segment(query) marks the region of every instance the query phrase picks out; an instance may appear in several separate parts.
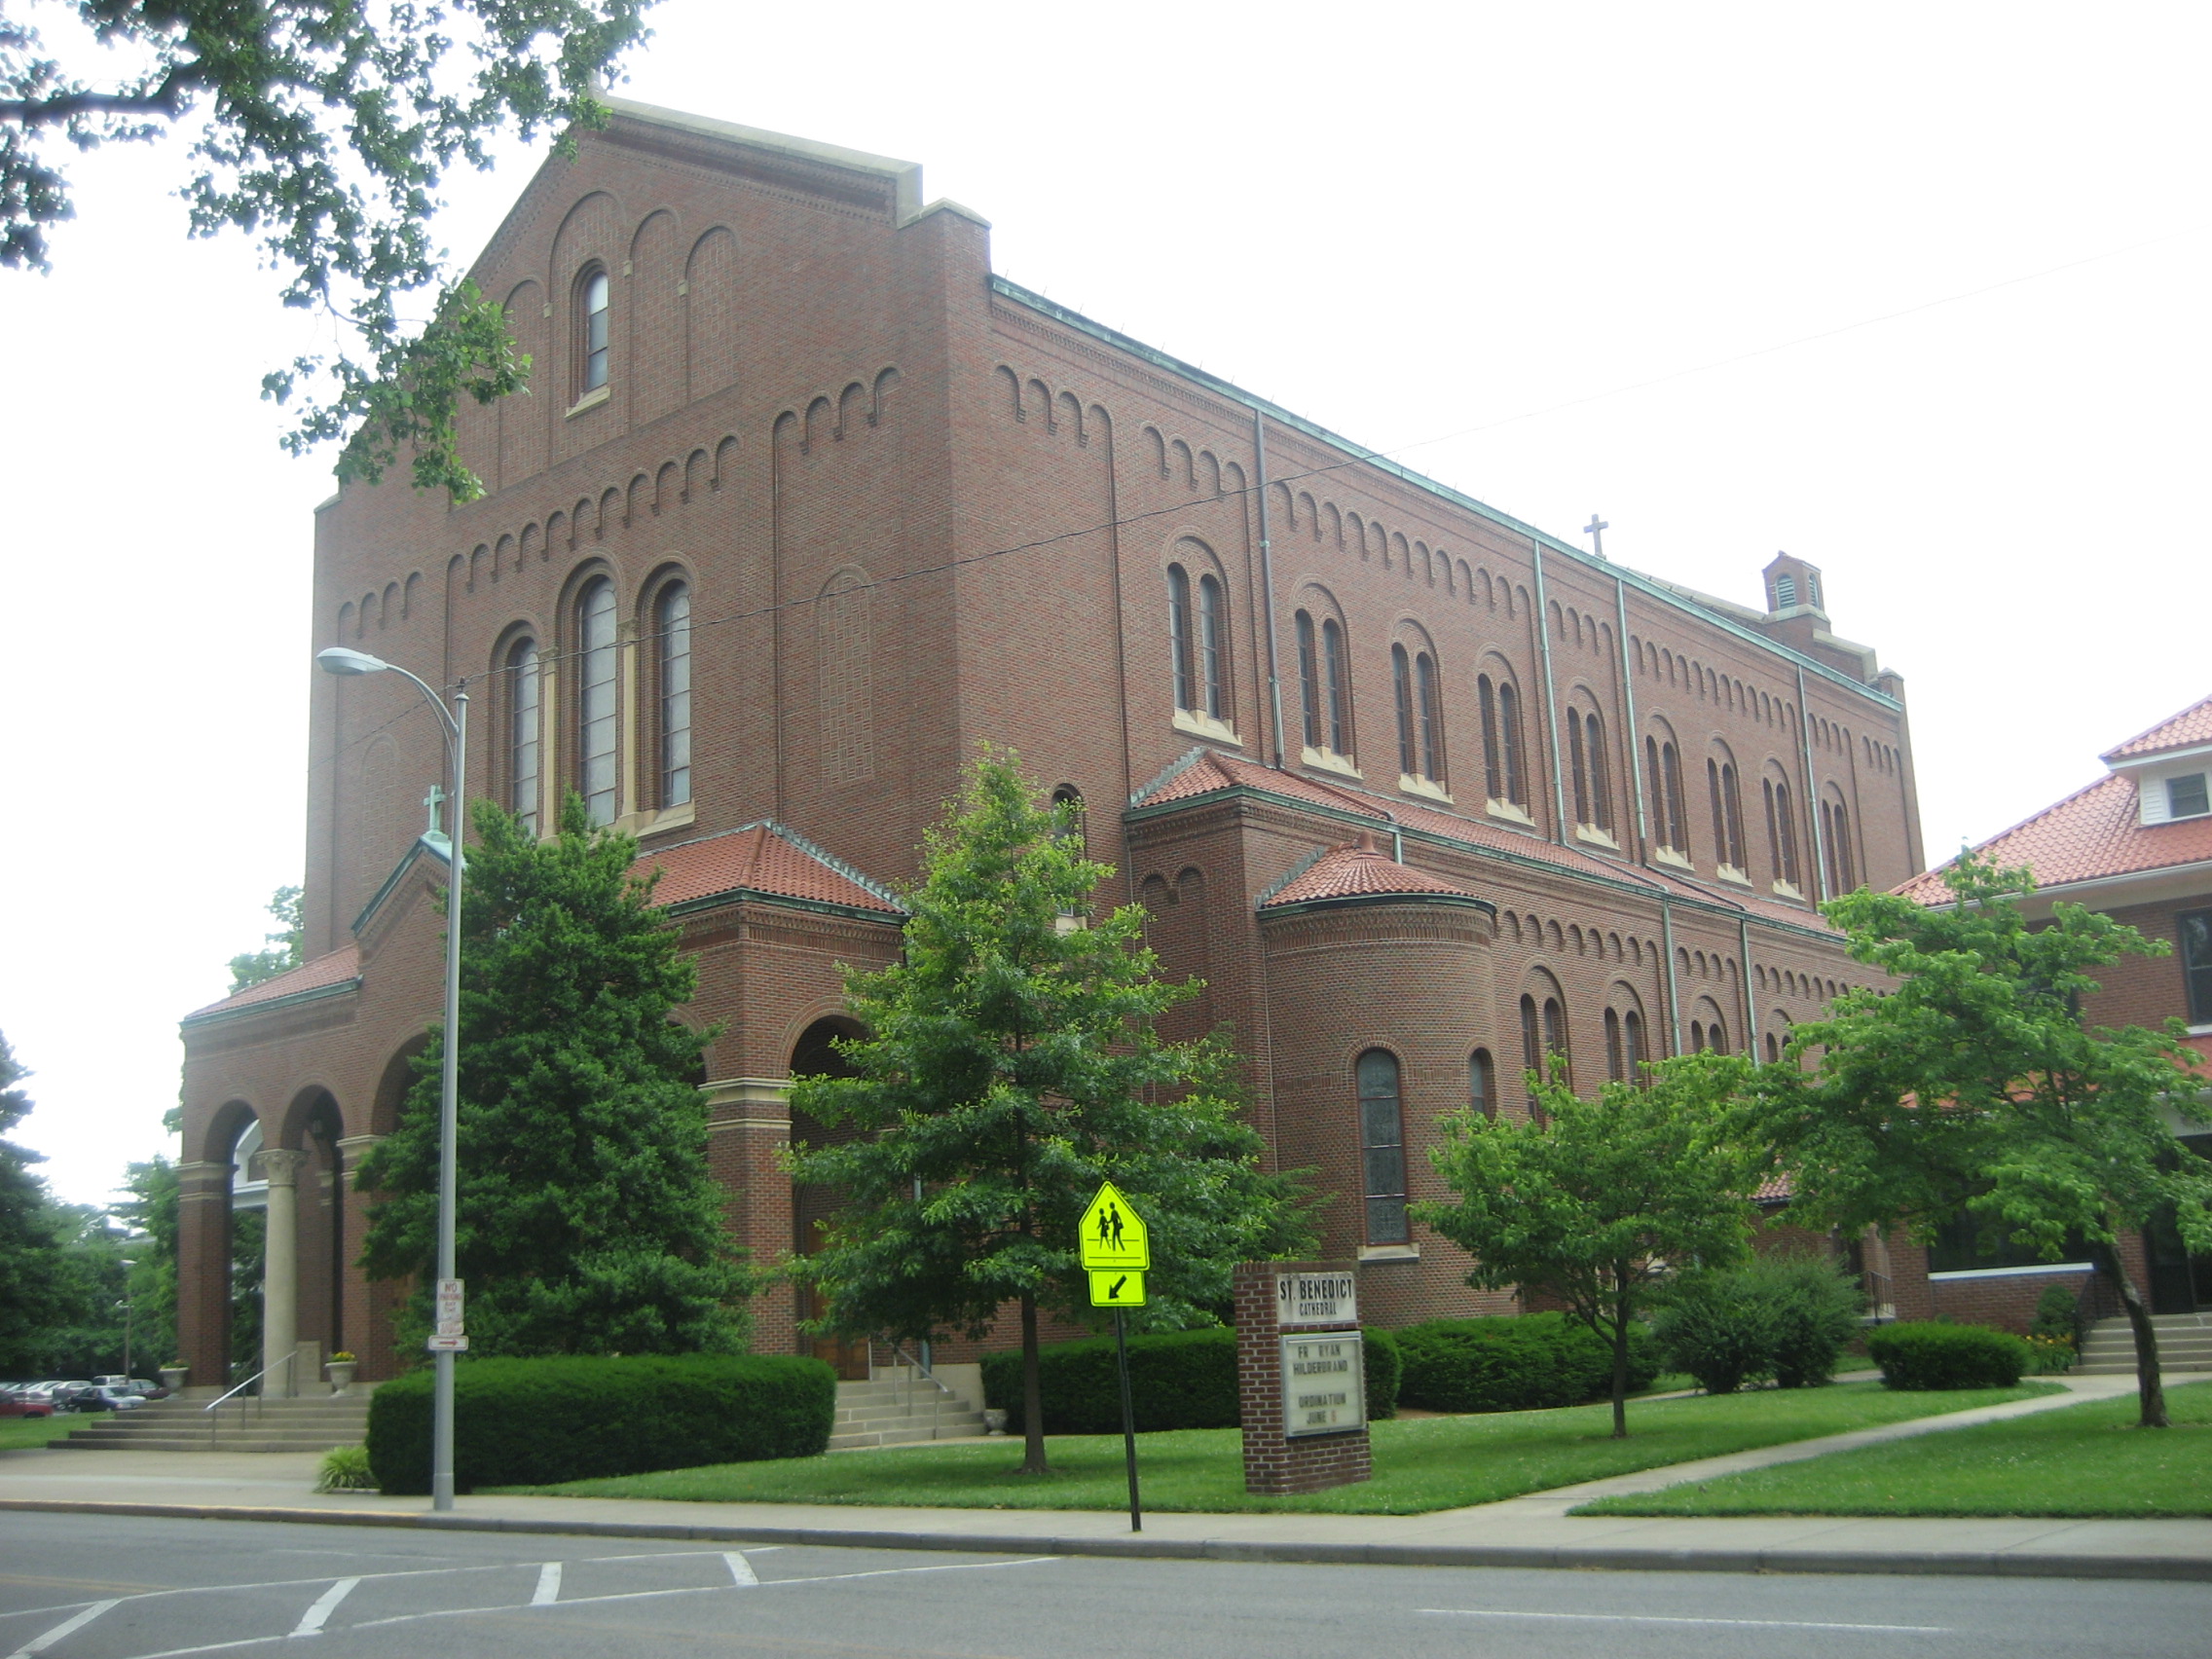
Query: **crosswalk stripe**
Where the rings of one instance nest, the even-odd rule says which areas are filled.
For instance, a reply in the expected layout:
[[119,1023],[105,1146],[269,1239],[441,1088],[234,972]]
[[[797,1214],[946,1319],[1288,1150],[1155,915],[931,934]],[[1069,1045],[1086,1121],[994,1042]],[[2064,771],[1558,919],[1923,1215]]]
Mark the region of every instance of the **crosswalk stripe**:
[[734,1584],[741,1586],[753,1586],[758,1583],[757,1576],[744,1555],[738,1552],[723,1552],[723,1559],[727,1566]]
[[320,1634],[323,1626],[331,1614],[361,1581],[360,1577],[350,1577],[338,1580],[304,1612],[299,1623],[288,1635],[295,1638]]
[[537,1582],[531,1604],[535,1606],[550,1604],[558,1600],[563,1574],[563,1564],[559,1562],[549,1562],[541,1565]]
[[16,1649],[9,1659],[27,1659],[42,1652],[55,1643],[90,1623],[118,1604],[120,1598],[95,1602],[60,1624],[51,1628]]

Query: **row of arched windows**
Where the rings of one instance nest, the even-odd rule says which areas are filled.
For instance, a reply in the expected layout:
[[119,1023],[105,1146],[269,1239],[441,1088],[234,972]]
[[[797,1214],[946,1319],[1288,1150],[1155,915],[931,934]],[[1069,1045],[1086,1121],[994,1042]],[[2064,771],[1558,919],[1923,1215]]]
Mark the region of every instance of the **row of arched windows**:
[[1221,581],[1210,571],[1199,574],[1195,584],[1187,569],[1180,563],[1168,567],[1168,616],[1175,708],[1226,723],[1229,719],[1229,646],[1227,601]]
[[[612,579],[599,575],[582,584],[571,605],[571,677],[562,716],[570,721],[571,767],[562,783],[581,795],[594,826],[613,824],[619,809],[620,712],[617,600]],[[691,800],[691,598],[688,583],[673,578],[658,585],[648,610],[651,631],[646,652],[650,805],[662,811]],[[503,711],[500,795],[529,830],[541,832],[548,709],[543,686],[543,648],[535,635],[525,631],[509,637],[499,658]]]

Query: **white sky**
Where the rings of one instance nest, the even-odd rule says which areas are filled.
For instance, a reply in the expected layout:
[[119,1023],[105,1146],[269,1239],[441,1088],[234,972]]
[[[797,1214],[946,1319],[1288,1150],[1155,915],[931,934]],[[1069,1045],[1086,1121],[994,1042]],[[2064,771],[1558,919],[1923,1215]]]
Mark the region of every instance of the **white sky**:
[[[1749,604],[1778,547],[1824,566],[1835,628],[1906,675],[1930,856],[1995,832],[2098,775],[2097,753],[2212,689],[2202,648],[2206,524],[2194,500],[2208,444],[2211,104],[2201,91],[2212,15],[2202,6],[1893,5],[1125,4],[1106,11],[851,0],[833,11],[666,0],[626,95],[925,164],[925,186],[991,218],[997,270],[1566,537],[1601,510],[1615,560]],[[0,405],[10,540],[0,739],[10,781],[0,833],[0,1016],[40,1106],[20,1130],[64,1197],[93,1202],[163,1141],[158,1119],[177,1094],[176,1017],[226,990],[228,956],[260,945],[268,893],[300,872],[312,505],[329,492],[328,461],[286,461],[257,381],[308,339],[242,240],[186,241],[173,147],[75,163],[81,219],[57,233],[52,276],[0,273],[19,391]],[[440,236],[465,261],[483,241],[534,165],[521,155],[489,178],[458,179]]]

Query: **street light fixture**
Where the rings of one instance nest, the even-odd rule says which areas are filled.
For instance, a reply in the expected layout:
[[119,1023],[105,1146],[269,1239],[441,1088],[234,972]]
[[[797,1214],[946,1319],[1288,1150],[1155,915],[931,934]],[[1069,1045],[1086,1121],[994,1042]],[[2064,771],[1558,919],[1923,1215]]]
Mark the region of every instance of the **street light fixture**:
[[[338,645],[317,652],[316,663],[324,672],[341,676],[359,676],[390,671],[414,682],[439,715],[451,763],[451,828],[448,833],[449,883],[441,1088],[439,1186],[437,1231],[437,1277],[443,1283],[457,1279],[456,1245],[458,1081],[465,773],[468,696],[464,680],[456,692],[452,711],[428,683],[409,671],[369,654]],[[455,1468],[454,1349],[442,1346],[435,1351],[432,1492],[434,1511],[454,1509]]]
[[[125,1289],[126,1293],[121,1306],[126,1314],[126,1334],[124,1363],[124,1374],[127,1379],[131,1375],[133,1303],[127,1272]],[[135,1258],[118,1258],[119,1264],[127,1270],[138,1265]]]

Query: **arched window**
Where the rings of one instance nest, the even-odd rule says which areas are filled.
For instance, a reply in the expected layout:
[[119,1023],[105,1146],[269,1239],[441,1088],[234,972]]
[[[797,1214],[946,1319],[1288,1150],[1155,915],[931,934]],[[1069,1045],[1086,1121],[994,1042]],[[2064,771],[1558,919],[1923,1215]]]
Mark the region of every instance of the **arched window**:
[[1631,1010],[1623,1014],[1623,1038],[1626,1077],[1639,1085],[1647,1084],[1649,1080],[1642,1067],[1647,1056],[1642,1018],[1639,1011]]
[[1547,998],[1543,1005],[1543,1032],[1546,1056],[1557,1056],[1560,1081],[1571,1086],[1571,1062],[1567,1025],[1563,1006],[1557,998]]
[[605,269],[594,269],[586,275],[579,286],[579,394],[605,386],[608,381],[610,283]]
[[1325,618],[1322,624],[1323,705],[1326,718],[1327,749],[1348,757],[1353,752],[1349,719],[1347,654],[1343,627],[1333,618]]
[[1441,692],[1435,661],[1427,652],[1419,652],[1415,658],[1415,698],[1419,743],[1419,774],[1442,786],[1447,783],[1441,706]]
[[654,620],[657,645],[659,804],[664,809],[691,800],[691,727],[690,598],[687,584],[680,581],[667,583],[656,602]]
[[1201,575],[1198,586],[1198,655],[1204,715],[1216,720],[1226,720],[1228,654],[1226,601],[1221,584],[1213,574]]
[[1823,829],[1830,896],[1849,893],[1857,887],[1849,835],[1848,810],[1840,800],[1823,804]]
[[508,722],[507,741],[508,805],[528,833],[536,834],[539,821],[541,741],[539,654],[535,642],[528,637],[515,641],[506,655]]
[[1479,678],[1478,689],[1485,754],[1486,789],[1490,799],[1525,806],[1527,802],[1518,693],[1510,682],[1485,675]]
[[1608,1080],[1615,1082],[1625,1081],[1628,1077],[1621,1018],[1616,1011],[1607,1008],[1604,1017],[1604,1029]]
[[1743,871],[1747,866],[1738,778],[1732,762],[1709,758],[1708,769],[1715,849],[1719,862]]
[[1651,805],[1652,833],[1656,844],[1687,858],[1690,854],[1679,755],[1675,743],[1652,737],[1646,739],[1646,757]]
[[1471,1053],[1469,1064],[1469,1089],[1471,1110],[1477,1115],[1486,1118],[1494,1117],[1497,1106],[1495,1072],[1493,1057],[1488,1050],[1479,1048]]
[[1402,1244],[1410,1241],[1407,1214],[1407,1185],[1398,1060],[1386,1051],[1377,1049],[1361,1053],[1355,1067],[1362,1142],[1367,1241],[1371,1244]]
[[1415,724],[1414,691],[1410,659],[1404,645],[1395,644],[1391,647],[1393,682],[1400,772],[1410,776],[1419,772]]
[[1327,747],[1323,725],[1317,634],[1310,614],[1302,608],[1295,614],[1295,631],[1298,659],[1305,747],[1317,750]]
[[615,597],[612,582],[603,576],[588,583],[579,598],[576,610],[577,670],[576,712],[578,792],[584,799],[592,823],[597,826],[610,825],[616,816],[617,666]]
[[1775,880],[1795,886],[1798,881],[1796,828],[1788,785],[1769,778],[1763,781],[1771,862]]
[[[1524,1073],[1532,1074],[1534,1079],[1541,1079],[1545,1071],[1543,1041],[1538,1006],[1533,996],[1525,994],[1521,999],[1519,1007]],[[1532,1115],[1536,1110],[1534,1084],[1532,1080],[1529,1086],[1529,1104]]]
[[1776,1034],[1770,1031],[1764,1038],[1767,1063],[1778,1063],[1780,1059],[1780,1043]]
[[1569,711],[1567,719],[1573,803],[1576,823],[1610,833],[1612,826],[1609,779],[1602,720],[1597,714]]
[[1175,708],[1185,711],[1196,710],[1194,648],[1195,633],[1190,577],[1181,565],[1171,565],[1168,570],[1168,618]]

